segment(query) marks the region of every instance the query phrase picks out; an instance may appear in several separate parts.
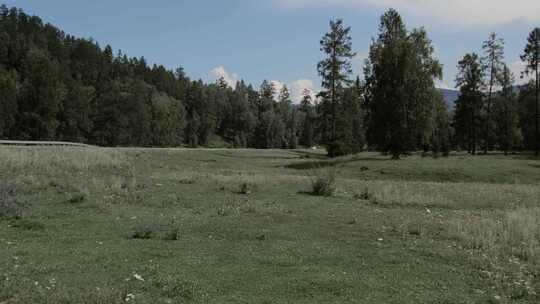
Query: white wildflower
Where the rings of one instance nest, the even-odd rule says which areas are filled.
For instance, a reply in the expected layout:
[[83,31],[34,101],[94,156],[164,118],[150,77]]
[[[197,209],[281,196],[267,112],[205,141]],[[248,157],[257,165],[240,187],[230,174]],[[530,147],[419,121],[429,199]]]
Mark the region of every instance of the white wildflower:
[[126,296],[125,301],[128,302],[131,300],[134,300],[135,299],[135,295],[131,293],[128,293]]
[[143,282],[145,281],[142,277],[141,275],[135,273],[133,276],[134,278],[138,280]]

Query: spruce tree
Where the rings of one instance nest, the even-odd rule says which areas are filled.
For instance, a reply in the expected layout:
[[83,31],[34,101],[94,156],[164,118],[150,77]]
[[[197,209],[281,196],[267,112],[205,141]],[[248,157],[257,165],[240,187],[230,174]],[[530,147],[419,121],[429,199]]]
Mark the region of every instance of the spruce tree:
[[17,121],[18,105],[17,101],[18,95],[18,86],[15,75],[13,73],[9,73],[0,69],[0,139],[9,139],[12,133],[12,129]]
[[302,98],[299,109],[302,114],[300,138],[300,144],[305,147],[313,147],[315,144],[315,134],[314,121],[315,119],[314,106],[312,103],[312,95],[310,90],[306,89],[302,92]]
[[337,132],[337,117],[340,99],[341,94],[340,90],[350,83],[349,76],[352,72],[350,60],[356,55],[352,50],[352,39],[350,35],[350,27],[345,27],[341,19],[330,21],[330,31],[324,35],[320,42],[321,50],[325,53],[326,58],[318,63],[318,70],[319,74],[322,78],[322,84],[323,90],[320,94],[323,98],[321,118],[322,125],[323,139],[328,149],[329,156],[339,156],[337,152],[340,148],[335,146],[338,144],[336,136]]
[[484,56],[482,59],[482,66],[486,77],[487,75],[487,81],[485,81],[488,87],[487,101],[486,106],[486,116],[484,122],[485,127],[484,132],[484,154],[486,154],[491,147],[491,139],[494,135],[493,134],[492,104],[494,89],[496,86],[500,85],[501,79],[501,74],[504,68],[503,62],[504,52],[504,41],[497,37],[496,33],[491,33],[488,40],[484,41],[482,48],[484,52]]
[[480,115],[483,108],[483,95],[481,91],[483,84],[483,71],[480,60],[477,54],[466,54],[458,64],[458,74],[456,78],[456,87],[460,89],[460,96],[456,102],[455,123],[457,136],[461,139],[461,143],[466,144],[468,152],[475,155],[478,141],[478,129],[480,122]]
[[526,63],[526,68],[525,73],[535,75],[535,98],[536,96],[535,105],[535,140],[534,144],[535,154],[537,156],[539,155],[540,125],[539,100],[539,76],[540,54],[540,28],[535,28],[530,33],[527,39],[527,44],[524,50],[524,52],[521,56],[521,60]]
[[501,78],[501,90],[499,96],[495,99],[493,112],[495,117],[494,121],[495,123],[498,145],[504,152],[506,156],[510,150],[518,147],[521,140],[521,133],[518,127],[519,121],[517,99],[514,92],[514,88],[515,80],[514,76],[508,67],[505,64],[502,69]]

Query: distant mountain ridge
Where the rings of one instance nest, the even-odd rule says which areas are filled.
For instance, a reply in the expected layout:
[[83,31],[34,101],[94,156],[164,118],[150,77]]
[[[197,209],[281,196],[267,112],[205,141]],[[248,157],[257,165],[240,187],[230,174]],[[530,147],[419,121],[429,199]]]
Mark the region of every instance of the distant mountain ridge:
[[[438,88],[439,92],[443,95],[443,98],[451,111],[455,108],[455,103],[458,98],[459,98],[460,94],[459,90],[446,89],[442,88]],[[514,88],[514,93],[518,94],[518,93],[527,88],[527,85],[516,85],[512,88]],[[496,94],[501,91],[496,91],[495,94]]]
[[453,110],[455,107],[455,103],[458,98],[459,98],[460,94],[461,93],[457,90],[455,90],[439,88],[439,92],[442,94],[443,98],[448,106],[449,110]]

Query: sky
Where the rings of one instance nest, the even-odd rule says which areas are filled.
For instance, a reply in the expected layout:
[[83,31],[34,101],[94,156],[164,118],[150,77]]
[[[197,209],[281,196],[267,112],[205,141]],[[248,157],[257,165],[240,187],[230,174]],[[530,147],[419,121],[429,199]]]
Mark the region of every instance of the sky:
[[149,63],[161,64],[170,69],[182,66],[191,78],[212,82],[223,76],[231,85],[241,78],[257,87],[265,79],[272,81],[279,88],[286,83],[294,100],[298,101],[304,88],[318,91],[321,81],[316,69],[317,62],[323,58],[319,44],[320,38],[328,31],[330,19],[341,18],[351,29],[353,48],[357,55],[353,61],[355,75],[360,73],[372,38],[377,35],[379,18],[390,6],[400,12],[408,29],[424,26],[435,47],[436,55],[444,66],[444,78],[437,86],[453,89],[457,62],[467,52],[481,52],[481,44],[493,31],[506,41],[505,59],[518,78],[523,67],[519,57],[525,45],[528,33],[535,27],[540,26],[540,0],[284,0],[145,0],[46,0],[0,0],[0,3],[21,8],[29,14],[34,14],[72,35],[94,39],[104,46],[108,44],[131,57],[144,56]]

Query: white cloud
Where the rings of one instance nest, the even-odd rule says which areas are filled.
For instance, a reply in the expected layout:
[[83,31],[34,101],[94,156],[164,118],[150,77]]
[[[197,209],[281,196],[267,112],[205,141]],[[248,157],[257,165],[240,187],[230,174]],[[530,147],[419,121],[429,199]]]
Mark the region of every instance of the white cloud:
[[223,66],[219,66],[211,70],[210,74],[214,77],[216,81],[221,78],[223,78],[228,85],[233,88],[237,85],[236,84],[240,79],[238,75],[238,74],[233,73],[229,73]]
[[455,90],[457,89],[453,86],[452,86],[441,80],[436,80],[435,83],[435,87],[440,89]]
[[527,83],[534,78],[532,74],[522,76],[522,72],[526,71],[525,70],[526,64],[521,61],[517,61],[512,63],[509,65],[510,70],[514,75],[516,80],[516,84],[522,85]]
[[270,81],[274,88],[274,92],[275,92],[274,96],[276,99],[278,98],[280,93],[282,89],[285,84],[277,80],[274,80]]
[[[303,93],[305,89],[309,90],[313,99],[314,99],[317,92],[317,90],[312,80],[306,79],[299,79],[288,83],[282,82],[278,80],[272,80],[271,83],[273,84],[275,91],[275,98],[277,99],[281,90],[285,85],[288,87],[291,99],[294,103],[299,103],[303,97]],[[228,72],[223,66],[219,66],[209,71],[214,81],[216,81],[220,78],[223,77],[226,82],[230,87],[234,88],[236,84],[240,79],[240,76],[237,74]]]
[[316,6],[322,7],[335,6],[359,8],[373,7],[378,8],[383,8],[392,7],[409,14],[428,19],[437,22],[444,21],[455,26],[463,27],[480,26],[503,24],[519,20],[531,22],[540,21],[540,1],[536,0],[516,0],[512,1],[506,0],[272,0],[277,4],[283,7],[290,8],[298,8]]
[[294,103],[299,103],[302,99],[304,90],[309,90],[313,101],[314,99],[315,101],[316,89],[312,80],[306,79],[300,79],[290,83],[289,87],[291,95],[291,97]]
[[271,81],[274,86],[276,93],[276,97],[277,99],[282,88],[286,85],[289,91],[290,96],[293,103],[300,103],[303,97],[304,90],[309,90],[312,97],[314,99],[316,94],[316,90],[313,81],[306,79],[299,79],[288,83],[284,83],[280,81],[275,80]]

